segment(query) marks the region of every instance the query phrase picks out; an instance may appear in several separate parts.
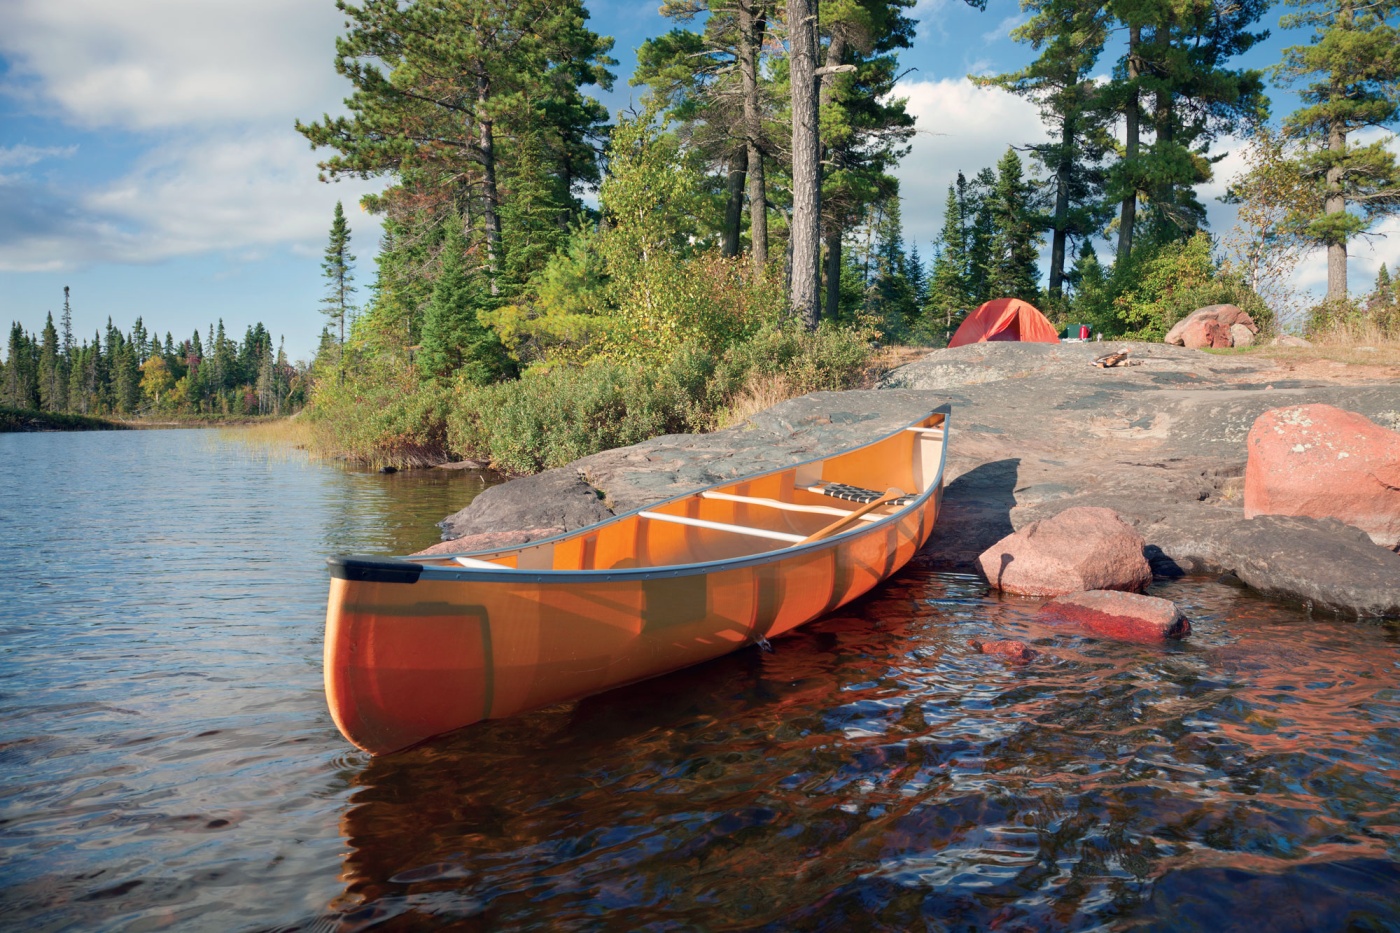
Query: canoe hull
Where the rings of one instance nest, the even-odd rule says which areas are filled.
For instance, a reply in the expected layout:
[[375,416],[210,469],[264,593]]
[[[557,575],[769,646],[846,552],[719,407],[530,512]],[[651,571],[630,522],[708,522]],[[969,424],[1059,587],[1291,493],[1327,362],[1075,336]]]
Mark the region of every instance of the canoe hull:
[[930,535],[941,501],[941,488],[918,508],[831,542],[833,546],[728,569],[638,580],[626,578],[568,583],[423,579],[413,583],[332,580],[325,652],[326,691],[335,723],[351,742],[374,754],[396,750],[483,719],[503,717],[592,694],[703,662],[817,619],[866,592],[905,565]]
[[[373,754],[388,753],[474,723],[580,698],[696,664],[787,632],[861,596],[904,566],[928,539],[940,510],[947,439],[945,409],[863,447],[689,493],[566,535],[502,551],[393,560],[374,558],[334,558],[327,615],[324,672],[329,708],[338,727],[352,743]],[[898,496],[897,490],[915,491],[890,505],[852,506],[847,493]]]

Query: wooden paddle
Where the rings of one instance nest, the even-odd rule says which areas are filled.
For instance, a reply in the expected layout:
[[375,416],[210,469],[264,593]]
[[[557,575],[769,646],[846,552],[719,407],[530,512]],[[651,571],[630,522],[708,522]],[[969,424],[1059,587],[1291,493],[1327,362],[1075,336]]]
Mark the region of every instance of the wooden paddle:
[[903,491],[895,487],[889,487],[885,494],[844,516],[793,545],[795,547],[814,542],[830,536],[843,528],[855,520],[881,506],[906,495]]

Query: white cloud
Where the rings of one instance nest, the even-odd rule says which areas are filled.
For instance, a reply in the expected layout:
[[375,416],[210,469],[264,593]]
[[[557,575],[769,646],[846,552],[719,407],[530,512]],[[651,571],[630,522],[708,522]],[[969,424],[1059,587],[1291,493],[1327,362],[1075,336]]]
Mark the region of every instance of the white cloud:
[[[294,121],[339,112],[350,85],[333,71],[334,42],[344,23],[332,2],[277,0],[0,0],[0,52],[11,66],[0,91],[29,104],[38,118],[60,116],[88,152],[98,151],[114,133],[127,135],[143,153],[124,166],[81,160],[37,178],[21,173],[0,175],[0,271],[57,271],[98,263],[150,263],[181,256],[220,253],[234,262],[283,250],[314,256],[325,237],[336,198],[351,204],[379,185],[359,181],[327,186],[317,181],[317,154],[293,128]],[[0,170],[76,154],[77,146],[0,146]],[[361,257],[372,254],[379,226],[365,218],[355,226]]]
[[902,215],[907,239],[921,244],[921,250],[940,233],[948,186],[954,182],[960,170],[970,179],[980,168],[993,167],[1010,146],[1022,146],[1048,139],[1035,104],[1001,90],[979,88],[965,78],[959,79],[904,81],[895,88],[895,96],[908,98],[908,110],[916,119],[917,132],[910,153],[895,172],[901,184]]
[[29,183],[2,185],[12,222],[0,224],[0,271],[56,271],[98,262],[147,263],[182,256],[226,251],[234,258],[265,255],[270,249],[287,248],[299,255],[312,255],[327,233],[335,200],[348,201],[361,255],[369,255],[378,239],[378,223],[363,215],[357,224],[353,204],[376,186],[362,181],[327,185],[316,182],[316,156],[295,133],[248,132],[244,134],[194,138],[155,149],[130,172],[108,185],[74,194],[48,185]]
[[51,158],[68,158],[75,154],[78,148],[74,145],[59,147],[37,147],[23,144],[8,147],[0,146],[0,169],[25,168]]
[[2,90],[13,96],[28,100],[38,109],[59,108],[68,120],[80,126],[143,129],[264,119],[273,114],[312,116],[307,110],[335,97],[340,81],[332,67],[334,40],[344,20],[331,3],[273,0],[0,0],[0,50],[12,67]]
[[927,40],[935,33],[942,37],[947,37],[947,30],[944,24],[944,12],[948,4],[948,0],[918,0],[908,15],[917,22],[916,37],[922,40]]
[[1000,40],[1009,38],[1011,31],[1028,21],[1029,17],[1024,14],[1015,14],[1004,18],[992,29],[982,34],[983,41],[989,44]]

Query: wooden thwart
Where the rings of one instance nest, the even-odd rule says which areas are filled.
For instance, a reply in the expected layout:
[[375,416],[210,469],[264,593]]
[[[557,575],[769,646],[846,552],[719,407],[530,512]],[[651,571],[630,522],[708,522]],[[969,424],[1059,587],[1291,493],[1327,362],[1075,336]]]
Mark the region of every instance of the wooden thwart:
[[684,525],[712,530],[741,534],[792,543],[797,543],[805,540],[799,535],[746,526],[716,522],[694,518],[647,511],[638,512],[639,517],[647,519]]

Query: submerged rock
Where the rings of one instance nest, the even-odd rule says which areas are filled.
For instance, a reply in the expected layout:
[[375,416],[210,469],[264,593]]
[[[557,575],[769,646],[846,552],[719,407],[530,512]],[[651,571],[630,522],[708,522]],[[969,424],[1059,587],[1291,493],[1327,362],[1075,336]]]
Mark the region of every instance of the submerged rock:
[[1247,519],[1263,515],[1286,515],[1336,519],[1364,530],[1376,544],[1393,549],[1400,545],[1400,432],[1389,430],[1358,414],[1323,403],[1268,410],[1256,420],[1247,438],[1248,457],[1244,485],[1244,514]]
[[972,638],[968,644],[969,648],[978,653],[1002,657],[1019,662],[1029,662],[1038,656],[1038,652],[1019,640],[996,640],[984,642]]
[[1139,590],[1152,580],[1152,572],[1144,553],[1144,537],[1111,509],[1095,507],[1074,507],[1051,518],[1036,522],[1001,539],[978,558],[979,565],[992,587],[1017,595],[1052,596],[1085,590]]
[[1071,623],[1102,637],[1139,643],[1184,638],[1192,632],[1190,623],[1174,603],[1168,600],[1129,592],[1096,590],[1060,596],[1046,603],[1041,610],[1042,617],[1049,622]]

